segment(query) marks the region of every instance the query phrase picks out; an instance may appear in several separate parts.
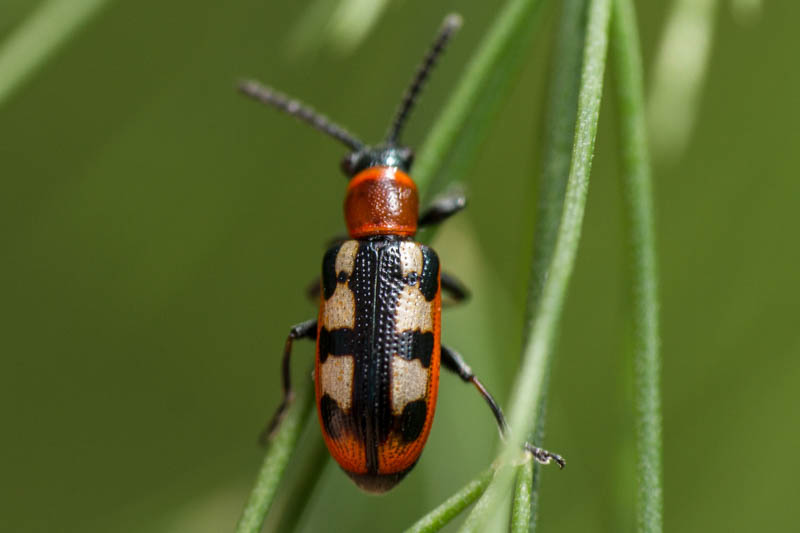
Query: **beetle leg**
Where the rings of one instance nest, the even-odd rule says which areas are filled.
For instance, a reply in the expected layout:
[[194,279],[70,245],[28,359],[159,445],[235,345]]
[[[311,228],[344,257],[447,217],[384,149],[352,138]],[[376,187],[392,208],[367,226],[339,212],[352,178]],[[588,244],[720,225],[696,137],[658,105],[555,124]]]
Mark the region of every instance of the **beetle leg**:
[[439,197],[423,212],[418,221],[418,227],[420,228],[437,224],[443,221],[463,209],[466,205],[466,196],[462,190],[457,189],[449,192],[444,195]]
[[[448,370],[457,374],[462,380],[473,384],[488,404],[496,420],[501,437],[505,438],[505,436],[508,432],[508,426],[503,413],[501,409],[492,396],[480,381],[473,373],[471,369],[457,352],[443,345],[441,347],[441,361],[443,366]],[[566,463],[562,457],[556,454],[530,444],[526,442],[524,446],[527,451],[531,453],[538,462],[544,464],[548,464],[552,461],[556,462],[560,468],[564,467]]]
[[524,446],[525,450],[532,454],[535,460],[541,464],[550,464],[551,461],[557,463],[560,469],[565,468],[566,462],[560,455],[550,452],[547,450],[533,445],[525,441]]
[[313,340],[317,339],[317,320],[315,319],[303,322],[292,327],[285,343],[282,361],[282,375],[283,399],[269,423],[261,434],[259,439],[260,443],[265,444],[268,442],[280,424],[285,415],[287,409],[293,399],[294,394],[291,386],[290,359],[292,351],[292,344],[295,339],[305,338]]
[[441,364],[448,370],[458,375],[464,381],[473,384],[488,404],[496,420],[500,432],[503,437],[506,434],[508,427],[502,411],[492,396],[477,377],[474,374],[471,369],[457,352],[443,345],[441,347]]
[[448,300],[444,305],[451,305],[460,303],[467,299],[470,295],[469,291],[463,283],[451,274],[442,271],[440,276],[441,282],[441,288],[448,296]]

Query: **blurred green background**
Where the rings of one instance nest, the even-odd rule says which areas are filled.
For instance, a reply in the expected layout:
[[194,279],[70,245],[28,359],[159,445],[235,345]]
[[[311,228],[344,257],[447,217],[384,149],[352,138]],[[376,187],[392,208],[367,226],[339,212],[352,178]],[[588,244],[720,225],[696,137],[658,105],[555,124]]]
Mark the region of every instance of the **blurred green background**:
[[[308,2],[110,1],[0,106],[0,278],[2,282],[0,361],[0,530],[86,532],[231,531],[264,455],[255,438],[279,400],[279,354],[289,326],[316,314],[303,291],[318,269],[325,241],[342,228],[341,203],[346,182],[337,169],[342,147],[307,127],[237,96],[234,81],[251,75],[304,99],[368,140],[380,138],[411,74],[445,12],[462,12],[466,25],[436,72],[404,137],[418,145],[497,10],[492,1],[393,2],[360,46],[347,55],[325,41],[302,48],[303,38],[322,38]],[[796,528],[800,392],[800,330],[797,325],[798,273],[800,71],[796,67],[799,41],[789,22],[800,18],[797,2],[767,2],[759,17],[742,21],[721,1],[708,73],[688,149],[679,159],[654,159],[662,301],[665,513],[666,531],[776,531]],[[632,376],[625,358],[625,267],[612,86],[608,76],[584,231],[552,374],[546,445],[569,459],[567,470],[545,469],[540,512],[541,531],[633,531]],[[472,302],[445,315],[444,339],[459,349],[504,404],[517,365],[533,224],[531,192],[537,180],[549,51],[558,10],[547,9],[534,50],[466,180],[472,202],[467,212],[448,223],[434,242],[448,268],[473,286]],[[492,458],[497,436],[490,414],[474,391],[452,376],[443,376],[436,422],[422,460],[403,484],[383,498],[363,494],[330,463],[301,523],[303,531],[398,531],[482,471]],[[651,64],[669,4],[638,2],[646,66]],[[0,4],[0,42],[27,19],[39,2],[7,0]],[[310,342],[296,350],[296,377],[313,352]],[[301,438],[307,442],[321,438],[315,424]]]

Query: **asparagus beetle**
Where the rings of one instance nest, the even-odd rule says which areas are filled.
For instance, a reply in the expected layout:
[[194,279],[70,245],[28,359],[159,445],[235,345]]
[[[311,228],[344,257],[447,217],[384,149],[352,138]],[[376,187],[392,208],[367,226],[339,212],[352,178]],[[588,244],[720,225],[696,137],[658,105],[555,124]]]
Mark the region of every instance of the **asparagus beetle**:
[[[445,46],[462,21],[458,15],[448,15],[405,94],[383,143],[373,146],[366,145],[343,128],[307,106],[255,81],[243,81],[238,88],[243,94],[295,116],[346,145],[351,151],[342,161],[341,167],[349,181],[343,208],[349,237],[331,247],[323,258],[321,279],[315,286],[319,295],[319,317],[293,326],[286,341],[282,367],[283,401],[264,433],[268,437],[279,424],[292,397],[289,367],[293,340],[305,338],[317,341],[314,376],[317,409],[323,436],[330,453],[348,475],[365,491],[379,493],[391,489],[410,471],[419,458],[430,431],[436,406],[440,365],[475,386],[489,406],[503,435],[507,430],[504,415],[494,399],[458,353],[440,343],[442,291],[455,301],[463,300],[468,293],[461,283],[441,270],[437,252],[413,240],[418,228],[437,224],[462,209],[466,202],[461,192],[440,198],[419,216],[417,187],[408,174],[413,161],[413,150],[398,143],[400,133],[424,83]],[[562,457],[537,447],[525,445],[538,462],[564,464]]]

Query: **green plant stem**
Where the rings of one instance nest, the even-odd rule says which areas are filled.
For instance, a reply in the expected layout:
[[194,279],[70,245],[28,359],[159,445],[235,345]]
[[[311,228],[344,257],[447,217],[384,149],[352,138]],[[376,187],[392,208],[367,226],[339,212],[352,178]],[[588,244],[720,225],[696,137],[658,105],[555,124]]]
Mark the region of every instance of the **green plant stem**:
[[439,530],[452,520],[456,516],[481,496],[490,482],[495,472],[495,468],[490,468],[464,486],[464,487],[418,521],[414,525],[407,529],[405,533],[431,533]]
[[[523,63],[523,49],[537,28],[541,9],[541,1],[522,0],[508,2],[481,44],[461,79],[456,91],[427,138],[414,170],[415,178],[421,190],[441,190],[448,181],[456,180],[473,161],[476,149],[486,138],[489,123],[496,114],[503,94],[507,94]],[[491,479],[487,472],[478,477],[407,531],[437,531],[481,495]],[[455,162],[446,174],[438,176],[436,184],[432,185],[434,172],[442,168],[446,159]],[[432,239],[433,231],[427,230],[421,240],[428,242]],[[469,120],[470,128],[463,127]]]
[[[266,517],[268,524],[267,531],[285,532],[294,531],[303,517],[306,509],[311,500],[316,486],[331,458],[322,438],[314,434],[314,438],[301,444],[295,462],[301,466],[294,476],[288,480],[287,486],[281,487],[280,496],[276,500],[271,514]],[[270,527],[273,515],[277,515],[275,519],[276,525]],[[310,414],[310,419],[314,418],[313,408]],[[316,425],[314,420],[309,420],[311,424]],[[313,430],[317,432],[316,426]]]
[[[494,528],[487,527],[490,517],[494,517],[498,509],[509,509],[502,504],[509,491],[498,493],[498,489],[496,483],[501,472],[506,479],[512,476],[516,469],[510,468],[508,464],[503,465],[496,461],[497,471],[480,499],[476,503],[472,510],[467,516],[460,530],[458,531],[478,531],[482,532],[503,529],[499,524],[492,524]],[[494,491],[494,497],[486,492],[490,490]],[[502,488],[511,488],[506,485]]]
[[551,65],[552,71],[549,89],[542,151],[543,157],[535,220],[533,256],[526,312],[526,318],[529,323],[537,307],[546,279],[553,252],[564,205],[564,197],[569,172],[575,128],[582,56],[586,28],[583,22],[587,0],[564,0]]
[[413,171],[415,180],[420,189],[428,188],[435,175],[442,165],[458,139],[464,132],[464,127],[484,91],[489,87],[489,81],[500,66],[504,55],[510,45],[525,34],[526,24],[530,23],[530,17],[541,0],[509,0],[505,5],[478,47],[476,52],[467,66],[446,106],[433,126],[417,156]]
[[449,181],[462,181],[474,164],[480,152],[480,147],[495,130],[493,126],[526,64],[530,60],[535,36],[540,32],[546,0],[536,0],[529,9],[523,13],[524,18],[509,38],[487,75],[480,88],[468,113],[459,135],[454,141],[432,180],[428,193],[439,193]]
[[108,0],[46,0],[0,45],[0,105],[30,76],[34,73],[37,67],[48,59],[67,39],[73,33],[105,4]]
[[[565,0],[562,6],[561,17],[551,63],[552,73],[549,89],[543,148],[543,162],[538,197],[532,258],[526,309],[526,323],[530,323],[539,303],[554,249],[564,204],[564,197],[569,171],[576,119],[582,55],[586,28],[583,23],[587,0]],[[535,428],[531,442],[542,447],[544,441],[545,416],[549,375],[549,366],[545,370],[540,396]],[[538,514],[538,493],[541,480],[541,465],[533,461],[532,470],[531,494],[527,497],[530,506],[528,531],[535,531]],[[527,342],[530,331],[526,328],[524,332],[523,345]]]
[[529,456],[526,461],[517,468],[516,477],[516,483],[512,508],[511,522],[510,527],[511,533],[528,533],[530,528],[531,522],[534,467],[534,460]]
[[637,521],[639,532],[660,533],[662,529],[661,437],[659,323],[655,234],[654,230],[651,170],[647,148],[642,63],[634,6],[631,0],[613,0],[612,41],[618,104],[623,187],[632,281],[631,301],[632,309],[630,314],[635,375],[638,481]]
[[535,315],[529,326],[531,334],[523,351],[523,362],[513,391],[509,418],[513,430],[505,447],[508,458],[517,455],[525,437],[535,427],[535,420],[531,414],[536,412],[545,365],[560,317],[580,238],[601,100],[607,46],[610,0],[591,0],[588,9],[587,27],[577,111],[578,111],[570,168],[564,199],[564,205],[548,275]]
[[[610,0],[591,0],[589,4],[578,103],[578,111],[569,176],[565,193],[563,211],[547,279],[541,293],[541,299],[529,326],[531,333],[523,351],[523,360],[512,395],[509,420],[512,430],[502,451],[501,461],[506,464],[519,455],[524,440],[536,424],[536,416],[545,375],[579,243],[587,192],[601,99],[607,47],[610,10]],[[506,473],[501,469],[481,499],[486,501],[486,505],[476,505],[461,531],[482,531],[491,512],[495,511],[500,497],[507,492],[512,481],[511,471]]]
[[259,533],[265,517],[273,501],[283,473],[295,447],[298,438],[307,420],[311,417],[313,402],[313,391],[310,386],[299,392],[287,412],[271,442],[252,490],[236,528],[236,533]]

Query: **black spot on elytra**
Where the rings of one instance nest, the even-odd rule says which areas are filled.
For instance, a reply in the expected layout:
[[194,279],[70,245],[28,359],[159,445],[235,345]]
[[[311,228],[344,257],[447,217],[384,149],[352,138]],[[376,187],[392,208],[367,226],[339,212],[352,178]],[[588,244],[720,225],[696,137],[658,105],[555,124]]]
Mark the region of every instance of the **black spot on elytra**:
[[348,274],[344,271],[342,271],[338,273],[337,278],[337,282],[340,283],[346,283],[348,279]]
[[422,333],[418,331],[405,331],[398,335],[397,344],[397,354],[407,360],[419,359],[423,367],[429,367],[432,355],[434,343],[434,337],[432,332],[428,332]]
[[342,328],[331,331],[322,326],[318,335],[319,355],[320,363],[324,363],[329,355],[352,355],[354,350],[353,341],[353,330],[348,328]]
[[414,441],[419,437],[425,425],[426,420],[427,408],[425,400],[417,400],[406,404],[400,417],[400,433],[403,441],[407,443]]
[[[421,271],[404,277],[400,252],[402,241],[390,236],[359,240],[351,274],[347,276],[346,287],[353,292],[355,307],[353,328],[329,331],[320,327],[319,344],[319,358],[321,363],[336,355],[353,355],[354,363],[351,407],[346,413],[330,398],[321,398],[319,407],[324,430],[334,438],[350,434],[364,446],[366,474],[350,474],[359,486],[369,491],[385,491],[396,483],[405,472],[391,475],[379,474],[378,450],[391,438],[398,438],[401,445],[417,442],[424,429],[429,409],[425,400],[410,402],[399,415],[393,414],[391,400],[391,358],[396,354],[408,360],[418,358],[423,366],[431,368],[433,353],[433,332],[422,333],[418,331],[398,332],[396,328],[398,298],[405,287],[418,286],[427,301],[432,301],[439,290],[439,260],[434,251],[422,245],[423,263]],[[340,272],[335,272],[335,261],[341,247],[331,248],[323,262],[323,287],[326,300],[334,293],[337,283],[343,283]]]
[[322,286],[324,294],[324,298],[327,300],[332,296],[336,288],[337,274],[336,276],[335,268],[336,258],[341,247],[340,243],[327,251],[323,259],[322,268]]
[[421,246],[423,257],[423,266],[420,285],[420,290],[427,301],[433,300],[439,289],[439,260],[437,254],[431,249],[425,246]]
[[430,364],[434,345],[434,336],[432,332],[428,332],[422,333],[418,332],[414,332],[413,338],[412,357],[420,359],[422,365],[427,368]]
[[336,439],[342,435],[347,425],[347,416],[339,406],[336,401],[331,398],[328,394],[324,394],[320,399],[319,408],[322,421],[325,431],[331,438]]

